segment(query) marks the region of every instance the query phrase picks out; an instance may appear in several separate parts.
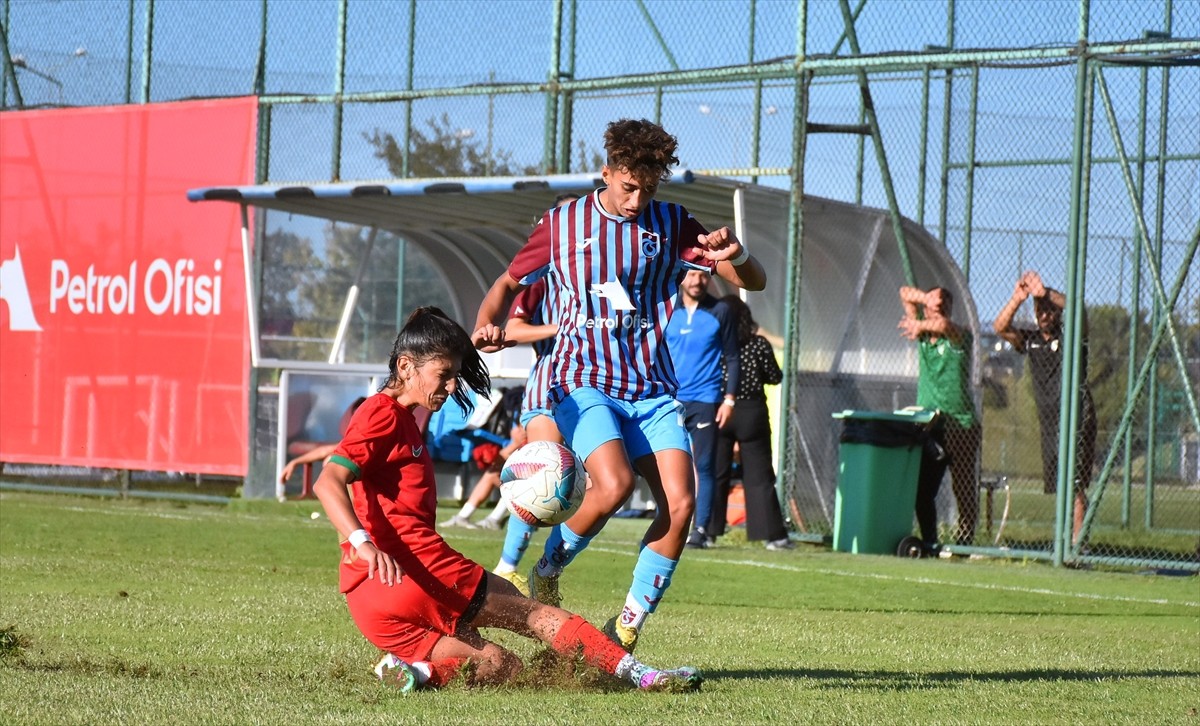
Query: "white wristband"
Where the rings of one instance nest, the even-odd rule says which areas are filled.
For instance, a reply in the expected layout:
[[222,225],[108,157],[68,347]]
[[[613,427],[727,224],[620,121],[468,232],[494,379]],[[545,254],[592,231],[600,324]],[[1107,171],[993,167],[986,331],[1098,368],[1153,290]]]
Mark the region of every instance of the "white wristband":
[[360,529],[353,530],[348,536],[348,540],[352,547],[356,549],[364,543],[372,541],[368,532],[364,529]]
[[739,254],[729,259],[730,263],[735,266],[740,266],[745,264],[750,258],[750,254],[746,246],[741,244],[741,250]]

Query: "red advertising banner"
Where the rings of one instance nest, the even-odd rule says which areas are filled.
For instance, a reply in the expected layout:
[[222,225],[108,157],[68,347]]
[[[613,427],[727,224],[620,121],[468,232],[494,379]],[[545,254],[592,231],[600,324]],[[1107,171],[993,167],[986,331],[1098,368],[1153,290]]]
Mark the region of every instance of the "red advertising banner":
[[194,205],[186,200],[187,189],[212,183],[253,182],[257,106],[254,98],[149,105],[0,113],[0,461],[245,475],[248,463],[248,343],[238,207],[231,205]]

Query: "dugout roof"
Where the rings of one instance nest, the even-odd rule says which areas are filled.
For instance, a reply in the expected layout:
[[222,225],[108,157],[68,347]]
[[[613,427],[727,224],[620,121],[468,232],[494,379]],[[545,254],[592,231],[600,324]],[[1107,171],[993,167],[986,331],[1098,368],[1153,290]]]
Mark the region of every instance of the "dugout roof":
[[[789,486],[803,504],[829,516],[838,467],[839,422],[829,416],[844,409],[892,410],[915,402],[918,367],[915,345],[900,336],[896,327],[902,313],[897,292],[907,279],[889,212],[806,195],[803,204],[803,243],[796,258],[788,259],[789,191],[682,171],[661,187],[657,197],[682,204],[710,230],[725,225],[735,229],[768,271],[767,289],[746,296],[764,335],[782,349],[788,289],[799,284],[800,308],[794,319],[798,355],[782,364],[794,390],[788,410],[797,426],[787,428],[776,418],[775,430],[786,437],[774,451],[797,451],[798,463]],[[588,193],[602,184],[597,173],[509,178],[433,179],[311,185],[264,185],[194,189],[187,194],[191,201],[217,200],[390,231],[423,248],[452,288],[456,318],[468,328],[485,293],[525,241],[532,226],[560,192]],[[943,244],[917,223],[903,218],[901,224],[916,284],[921,287],[944,286],[955,295],[954,317],[979,339],[979,323],[966,280]],[[527,346],[517,346],[487,361],[494,376],[523,382],[533,357]],[[258,354],[257,301],[248,293],[252,365],[298,370],[327,364],[262,359]],[[328,362],[332,364],[356,303],[356,293],[347,290],[345,312]],[[972,377],[977,396],[981,372],[980,355],[974,355]],[[248,244],[243,245],[246,266],[252,270]],[[722,295],[721,282],[709,290]]]
[[[735,228],[768,270],[768,290],[747,296],[764,333],[780,344],[783,333],[787,270],[801,270],[801,314],[798,325],[801,344],[800,369],[833,374],[896,374],[894,355],[912,346],[898,336],[895,326],[900,314],[896,293],[905,280],[898,246],[887,211],[808,196],[804,199],[804,243],[799,260],[787,263],[789,191],[680,170],[659,190],[658,198],[680,203],[710,229],[725,225]],[[533,224],[561,192],[587,193],[603,184],[598,173],[541,176],[398,180],[377,182],[232,186],[199,188],[187,192],[191,201],[217,200],[391,231],[422,247],[453,283],[459,321],[469,326],[485,292],[523,244]],[[957,318],[978,335],[978,322],[965,279],[941,243],[914,221],[902,220],[911,263],[919,286],[941,285],[955,293]],[[877,369],[876,360],[888,359],[887,370]],[[915,360],[903,376],[916,375]]]

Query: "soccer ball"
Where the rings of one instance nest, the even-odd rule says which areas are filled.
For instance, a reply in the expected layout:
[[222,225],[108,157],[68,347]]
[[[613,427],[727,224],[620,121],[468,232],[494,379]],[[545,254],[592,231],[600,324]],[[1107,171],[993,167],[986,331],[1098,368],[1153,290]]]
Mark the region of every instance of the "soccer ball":
[[510,513],[526,523],[535,526],[552,526],[565,521],[577,510],[583,499],[585,488],[585,471],[571,451],[558,443],[547,441],[533,441],[522,446],[507,459],[501,473],[501,489]]

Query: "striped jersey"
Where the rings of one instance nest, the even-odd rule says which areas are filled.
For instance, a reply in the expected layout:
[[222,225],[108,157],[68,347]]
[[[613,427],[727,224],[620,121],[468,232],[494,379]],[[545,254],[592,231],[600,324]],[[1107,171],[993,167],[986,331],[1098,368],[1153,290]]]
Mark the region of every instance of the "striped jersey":
[[[532,347],[535,354],[535,362],[531,368],[522,403],[522,413],[549,407],[545,396],[552,384],[550,367],[548,361],[554,342],[553,337],[533,342]],[[520,318],[532,325],[542,325],[549,322],[546,313],[546,301],[548,284],[547,277],[543,277],[518,293],[511,308],[509,319]]]
[[678,286],[689,268],[712,273],[716,264],[703,257],[703,246],[698,237],[708,231],[680,205],[653,200],[637,218],[625,220],[604,210],[599,201],[600,189],[576,201],[548,211],[509,266],[508,275],[525,286],[544,276],[548,279],[547,311],[560,326],[550,357],[552,385],[548,396],[552,404],[561,401],[571,390],[591,386],[614,399],[634,401],[660,395],[674,395],[678,385],[671,359],[664,343],[664,329],[677,302]]

